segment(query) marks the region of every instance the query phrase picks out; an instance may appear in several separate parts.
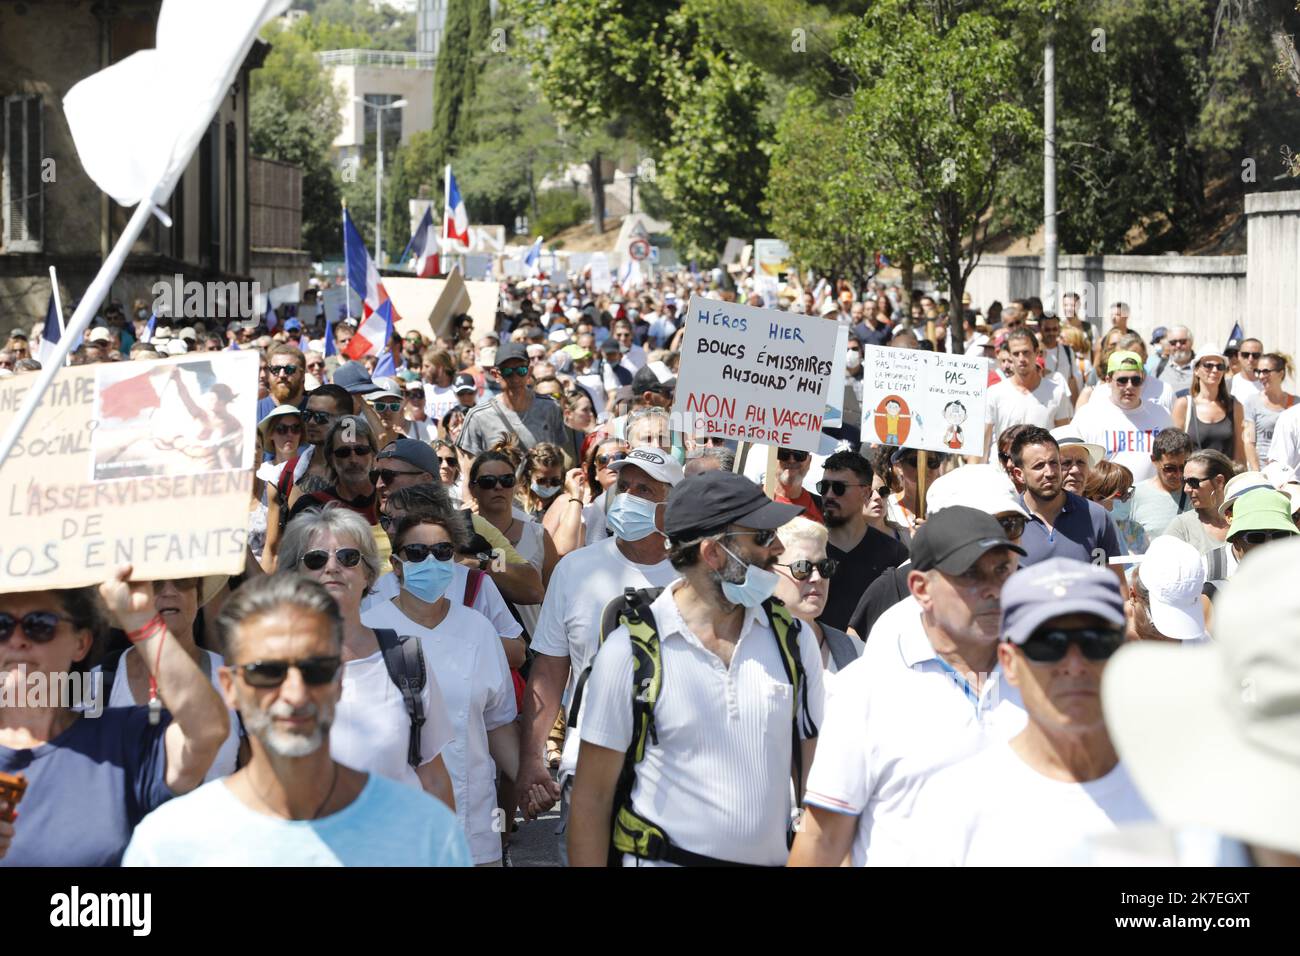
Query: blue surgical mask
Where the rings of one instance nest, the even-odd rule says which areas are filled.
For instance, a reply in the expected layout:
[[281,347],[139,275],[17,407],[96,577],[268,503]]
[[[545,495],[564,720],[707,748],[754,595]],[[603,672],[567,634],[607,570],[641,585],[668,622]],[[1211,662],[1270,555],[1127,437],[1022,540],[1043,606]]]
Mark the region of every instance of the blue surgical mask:
[[1131,517],[1131,500],[1125,501],[1115,498],[1112,504],[1111,515],[1113,522],[1129,521]]
[[540,485],[535,481],[530,483],[530,488],[533,493],[544,500],[548,500],[556,495],[562,489],[558,486],[554,487],[545,487]]
[[439,600],[444,594],[454,575],[454,564],[452,560],[440,561],[432,555],[420,562],[402,561],[402,587],[419,600],[431,604]]
[[[722,591],[725,598],[733,604],[749,607],[757,607],[772,596],[779,580],[778,576],[775,572],[747,563],[745,578],[742,583],[733,583],[719,577]],[[724,547],[720,545],[727,554],[738,562],[742,560]]]
[[627,493],[615,495],[606,514],[606,523],[618,539],[630,542],[639,541],[658,531],[655,520],[657,507],[655,503]]

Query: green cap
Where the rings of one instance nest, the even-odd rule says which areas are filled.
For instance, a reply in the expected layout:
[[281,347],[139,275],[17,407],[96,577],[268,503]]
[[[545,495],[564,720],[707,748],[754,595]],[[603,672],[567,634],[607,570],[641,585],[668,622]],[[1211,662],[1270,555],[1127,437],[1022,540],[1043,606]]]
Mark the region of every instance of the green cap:
[[570,344],[561,349],[568,354],[575,360],[581,360],[593,357],[592,353],[582,346],[575,344]]
[[1233,513],[1227,537],[1231,540],[1240,533],[1251,531],[1284,531],[1296,534],[1298,530],[1291,517],[1291,502],[1287,495],[1269,488],[1258,488],[1241,494],[1233,503]]
[[1110,356],[1107,366],[1107,374],[1119,371],[1137,371],[1145,374],[1142,358],[1137,352],[1125,350],[1115,352]]

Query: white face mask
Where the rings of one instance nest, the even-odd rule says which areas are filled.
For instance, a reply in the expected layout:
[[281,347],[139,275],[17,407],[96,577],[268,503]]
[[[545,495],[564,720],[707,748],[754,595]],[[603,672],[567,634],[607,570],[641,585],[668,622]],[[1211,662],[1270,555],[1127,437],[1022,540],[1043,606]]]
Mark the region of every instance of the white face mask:
[[858,350],[848,350],[846,354],[846,365],[848,369],[855,369],[861,366],[862,362],[862,353]]

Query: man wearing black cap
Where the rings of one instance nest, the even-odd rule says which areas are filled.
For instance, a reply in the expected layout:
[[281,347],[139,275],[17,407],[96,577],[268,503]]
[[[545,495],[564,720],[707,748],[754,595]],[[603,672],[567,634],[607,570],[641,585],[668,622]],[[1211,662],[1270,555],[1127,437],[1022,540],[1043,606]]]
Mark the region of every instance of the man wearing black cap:
[[[711,471],[681,481],[669,496],[665,527],[670,544],[669,559],[681,578],[667,586],[649,606],[660,662],[651,718],[655,731],[638,739],[645,745],[630,792],[615,806],[616,791],[626,754],[637,738],[633,713],[634,644],[627,624],[611,632],[597,656],[586,689],[578,731],[582,739],[568,831],[569,857],[573,865],[606,866],[612,839],[624,865],[686,865],[724,862],[765,866],[782,865],[786,856],[792,768],[804,775],[812,763],[823,706],[822,664],[817,644],[772,597],[778,575],[771,569],[784,551],[775,530],[803,510],[797,506],[773,502],[752,482],[731,472]],[[656,840],[628,840],[629,827],[659,834]],[[645,626],[637,624],[638,646],[647,640]]]
[[853,865],[903,865],[913,862],[924,835],[917,834],[912,817],[918,791],[934,772],[997,741],[1005,741],[1025,727],[1025,713],[1016,688],[1006,685],[998,666],[1002,587],[1025,552],[1008,538],[1001,524],[993,515],[957,504],[935,514],[919,529],[912,542],[912,570],[908,576],[909,597],[885,612],[877,621],[863,656],[838,674],[819,742],[818,757],[809,778],[803,829],[796,838],[790,859],[792,865],[838,866],[851,851]]
[[1123,827],[1153,822],[1153,816],[1117,755],[1102,712],[1101,684],[1109,659],[1125,643],[1125,605],[1115,576],[1100,568],[1063,557],[1018,570],[1002,589],[1003,639],[998,648],[999,663],[1009,682],[1020,691],[1028,720],[1024,730],[1007,742],[999,742],[935,774],[926,784],[914,812],[919,831],[928,835],[920,862],[933,865],[984,866],[1039,866],[1081,864],[1089,841]]
[[501,393],[491,400],[468,411],[457,442],[462,461],[462,471],[468,474],[473,458],[503,438],[513,435],[524,452],[540,442],[550,442],[564,447],[566,436],[562,409],[557,402],[536,400],[529,382],[530,374],[527,353],[522,345],[512,342],[502,345],[497,351],[495,365],[491,373],[501,386]]

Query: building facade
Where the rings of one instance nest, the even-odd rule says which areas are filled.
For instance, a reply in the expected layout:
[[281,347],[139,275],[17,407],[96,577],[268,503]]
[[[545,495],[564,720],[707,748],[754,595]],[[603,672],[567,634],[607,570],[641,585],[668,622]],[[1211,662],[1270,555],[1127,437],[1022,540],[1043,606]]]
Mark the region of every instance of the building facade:
[[[326,51],[319,54],[321,62],[330,69],[335,87],[341,91],[342,129],[332,144],[335,160],[339,165],[360,159],[363,152],[374,149],[378,122],[383,122],[384,150],[391,151],[407,143],[412,134],[432,128],[433,103],[434,54],[354,49]],[[357,102],[358,98],[376,106],[386,106],[399,100],[406,100],[407,105],[400,109],[374,109]]]

